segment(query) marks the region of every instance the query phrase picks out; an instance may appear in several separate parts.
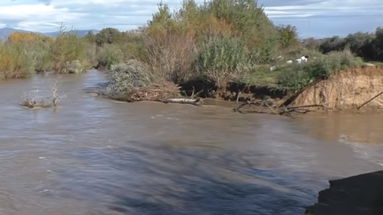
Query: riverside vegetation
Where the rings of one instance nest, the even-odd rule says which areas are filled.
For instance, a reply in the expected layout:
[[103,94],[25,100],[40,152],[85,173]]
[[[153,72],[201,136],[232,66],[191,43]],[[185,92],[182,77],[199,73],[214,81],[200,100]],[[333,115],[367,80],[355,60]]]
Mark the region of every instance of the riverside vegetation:
[[[229,99],[239,99],[240,92],[254,94],[254,89],[264,89],[270,95],[277,91],[284,95],[289,92],[296,92],[314,81],[326,79],[333,74],[351,67],[359,67],[363,65],[363,60],[383,61],[383,29],[379,28],[375,34],[363,33],[352,34],[345,38],[336,37],[322,40],[308,39],[302,41],[298,39],[295,26],[275,26],[254,0],[213,0],[199,5],[192,0],[185,0],[179,10],[173,12],[164,4],[160,4],[157,11],[146,26],[133,31],[123,32],[107,27],[96,34],[90,32],[87,36],[81,38],[70,32],[63,32],[55,39],[32,33],[14,33],[0,47],[0,79],[29,77],[35,73],[47,72],[66,73],[79,73],[91,68],[96,68],[110,72],[110,83],[105,91],[111,97],[129,101],[144,100],[156,100],[172,95],[219,97]],[[302,56],[309,56],[308,62],[303,63],[287,63]],[[142,95],[150,93],[148,98]],[[146,93],[140,93],[140,89]]]

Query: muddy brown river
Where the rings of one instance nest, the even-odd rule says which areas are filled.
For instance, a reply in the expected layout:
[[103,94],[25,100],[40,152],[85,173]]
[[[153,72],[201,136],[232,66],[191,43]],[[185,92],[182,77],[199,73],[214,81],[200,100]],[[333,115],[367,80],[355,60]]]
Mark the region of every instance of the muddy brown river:
[[[312,114],[293,118],[278,116],[234,113],[229,108],[210,106],[175,105],[155,103],[122,103],[92,96],[83,90],[106,80],[101,72],[92,71],[82,75],[62,76],[37,76],[32,79],[0,82],[0,215],[119,215],[123,214],[142,215],[221,215],[225,214],[288,215],[303,214],[304,208],[316,201],[318,191],[328,187],[328,180],[383,169],[383,114]],[[38,89],[41,95],[47,93],[51,85],[56,81],[60,93],[63,97],[60,106],[56,109],[29,110],[19,105],[25,92]]]

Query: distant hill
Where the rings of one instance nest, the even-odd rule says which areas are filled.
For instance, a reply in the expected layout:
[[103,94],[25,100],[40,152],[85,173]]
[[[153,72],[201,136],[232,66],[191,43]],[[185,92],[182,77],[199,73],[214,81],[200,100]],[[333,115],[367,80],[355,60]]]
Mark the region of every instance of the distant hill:
[[30,31],[18,30],[20,29],[6,28],[0,28],[0,39],[3,41],[7,40],[7,39],[9,36],[10,35],[15,32],[21,32],[26,33]]
[[[15,32],[28,33],[35,33],[45,35],[51,37],[55,37],[59,35],[61,33],[59,32],[54,32],[44,33],[27,31],[18,29],[10,28],[0,28],[0,39],[3,41],[7,40],[8,36]],[[85,36],[89,33],[88,32],[96,33],[95,34],[99,31],[95,30],[74,30],[75,34],[81,37]]]
[[[74,32],[77,36],[81,37],[85,36],[90,32],[91,32],[95,34],[99,33],[98,32],[97,30],[74,30],[70,32]],[[54,37],[58,36],[61,33],[59,32],[50,32],[46,33],[42,33],[47,36]]]

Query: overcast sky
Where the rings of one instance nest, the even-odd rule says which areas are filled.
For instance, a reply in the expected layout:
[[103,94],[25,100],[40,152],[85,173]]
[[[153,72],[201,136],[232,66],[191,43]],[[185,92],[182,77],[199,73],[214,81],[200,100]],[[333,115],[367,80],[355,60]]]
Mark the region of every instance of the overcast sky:
[[[44,32],[57,31],[61,24],[76,29],[101,29],[105,27],[113,27],[122,30],[132,29],[146,24],[156,10],[160,0],[0,0],[0,27],[9,27],[27,30]],[[258,3],[264,6],[266,12],[275,24],[282,25],[290,24],[297,26],[300,37],[322,37],[334,35],[347,35],[348,33],[360,31],[374,31],[379,25],[383,26],[383,0],[259,0]],[[183,0],[162,0],[166,3],[173,9],[177,8]]]

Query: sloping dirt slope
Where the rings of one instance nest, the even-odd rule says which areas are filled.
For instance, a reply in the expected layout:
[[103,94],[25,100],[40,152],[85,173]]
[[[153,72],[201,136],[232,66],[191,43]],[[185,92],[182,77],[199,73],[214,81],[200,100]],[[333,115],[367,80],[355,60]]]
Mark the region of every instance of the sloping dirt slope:
[[[356,108],[383,91],[383,69],[379,67],[371,67],[357,68],[339,72],[328,79],[320,81],[308,87],[301,92],[290,105],[296,106],[313,105],[315,104],[322,105],[329,110],[343,110]],[[383,95],[381,95],[362,108],[366,109],[370,108],[377,109],[383,109]]]

